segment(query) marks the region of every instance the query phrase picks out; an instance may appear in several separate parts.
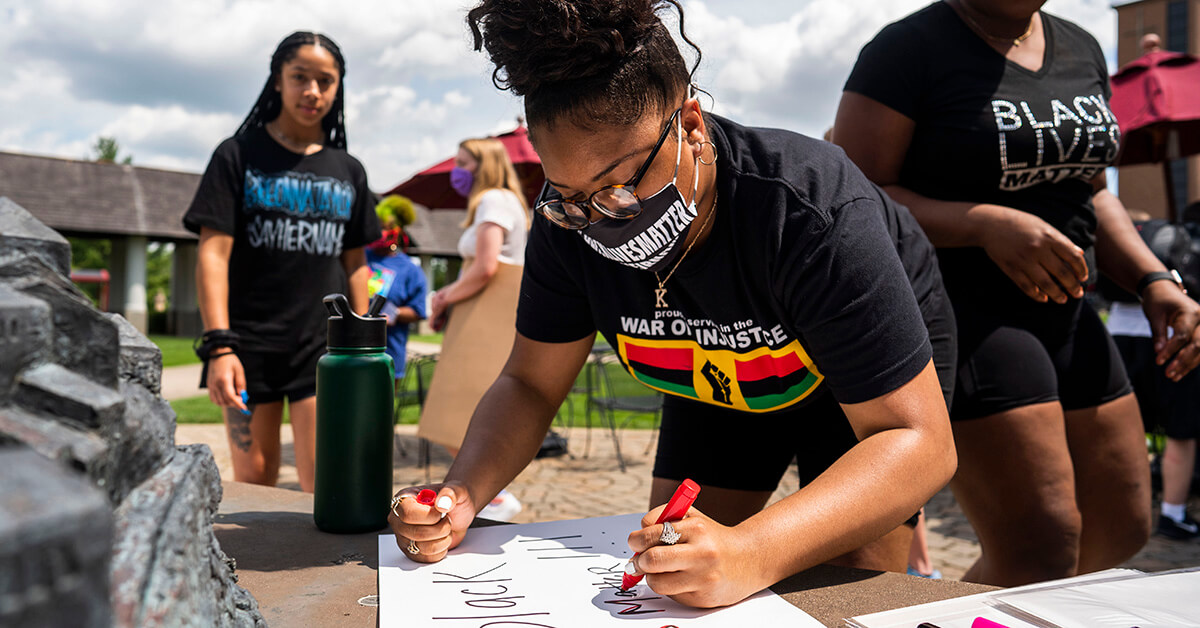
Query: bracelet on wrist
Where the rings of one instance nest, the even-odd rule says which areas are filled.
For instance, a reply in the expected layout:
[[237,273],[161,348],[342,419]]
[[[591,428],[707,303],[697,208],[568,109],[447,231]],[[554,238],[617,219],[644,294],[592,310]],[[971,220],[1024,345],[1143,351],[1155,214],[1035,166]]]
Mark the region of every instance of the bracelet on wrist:
[[214,351],[227,347],[232,352],[236,352],[240,346],[240,336],[231,329],[212,329],[204,332],[194,341],[193,346],[194,351],[201,360],[206,362],[210,357],[214,357]]
[[1172,269],[1168,271],[1156,271],[1147,273],[1141,277],[1136,286],[1136,292],[1139,299],[1143,298],[1144,292],[1149,285],[1157,281],[1170,281],[1177,285],[1184,294],[1188,294],[1181,277],[1177,270]]

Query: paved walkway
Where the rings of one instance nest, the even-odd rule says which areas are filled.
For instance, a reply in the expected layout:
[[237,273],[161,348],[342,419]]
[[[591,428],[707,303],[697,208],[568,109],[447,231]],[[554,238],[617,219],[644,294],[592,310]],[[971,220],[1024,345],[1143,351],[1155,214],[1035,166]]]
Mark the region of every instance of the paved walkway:
[[[571,456],[533,461],[509,487],[526,506],[513,521],[528,522],[598,516],[643,511],[647,508],[653,455],[653,433],[643,430],[628,430],[621,434],[621,446],[629,471],[620,473],[610,437],[599,429],[592,430],[590,450],[585,447],[587,432],[583,427],[569,431]],[[959,578],[980,554],[976,538],[949,490],[945,489],[934,497],[927,508],[930,548],[934,564],[949,578]],[[1123,566],[1152,571],[1200,565],[1200,543],[1171,541],[1155,535],[1142,551]],[[396,454],[394,480],[397,487],[425,483],[426,470],[417,465],[417,442],[414,425],[397,426],[397,444],[405,453]],[[177,443],[206,443],[212,448],[223,479],[233,479],[222,425],[179,425],[176,434]],[[284,447],[279,486],[298,490],[290,430],[285,427],[281,435]],[[434,447],[429,475],[435,482],[444,475],[451,458],[439,447]],[[796,490],[798,481],[794,471],[787,474],[771,501],[776,500]],[[1200,500],[1192,499],[1193,512],[1200,511]]]

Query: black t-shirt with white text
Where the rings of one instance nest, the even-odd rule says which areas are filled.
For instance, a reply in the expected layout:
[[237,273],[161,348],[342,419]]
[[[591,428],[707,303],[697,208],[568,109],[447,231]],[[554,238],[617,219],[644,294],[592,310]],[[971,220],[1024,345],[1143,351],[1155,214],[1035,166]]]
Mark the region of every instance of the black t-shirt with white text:
[[[1120,129],[1107,103],[1111,94],[1105,59],[1096,39],[1075,24],[1041,12],[1046,47],[1041,68],[1035,72],[1005,58],[974,33],[949,5],[940,1],[885,27],[862,50],[844,90],[862,94],[912,119],[915,125],[898,183],[917,193],[938,200],[998,204],[1038,215],[1087,252],[1091,266],[1096,224],[1091,180],[1115,159],[1120,143]],[[1002,286],[1009,295],[1020,292],[979,248],[939,249],[947,287],[952,295],[964,289],[974,292]]]
[[229,263],[229,312],[231,328],[241,335],[241,348],[257,351],[289,352],[324,344],[327,311],[322,304],[323,296],[332,292],[346,292],[347,282],[340,256],[346,250],[360,247],[380,237],[364,167],[344,150],[328,147],[310,155],[299,155],[278,144],[260,127],[240,137],[225,139],[214,152],[191,205],[183,219],[185,227],[196,233],[205,226],[235,237]]
[[748,412],[768,412],[796,405],[825,384],[840,403],[854,403],[874,399],[911,381],[931,359],[932,351],[922,313],[939,308],[940,282],[933,249],[908,211],[887,198],[833,145],[781,130],[746,128],[717,116],[705,118],[717,153],[717,207],[710,236],[685,257],[667,283],[666,308],[656,309],[654,274],[608,260],[591,249],[580,233],[558,228],[538,214],[530,234],[516,326],[520,334],[541,342],[570,342],[600,330],[635,379],[667,394]]

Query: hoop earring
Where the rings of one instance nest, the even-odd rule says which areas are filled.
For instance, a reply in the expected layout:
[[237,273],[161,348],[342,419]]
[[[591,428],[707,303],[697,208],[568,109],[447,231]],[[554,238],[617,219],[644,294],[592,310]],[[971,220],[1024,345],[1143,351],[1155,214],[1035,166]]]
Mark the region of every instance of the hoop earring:
[[[701,150],[701,155],[699,160],[700,164],[705,165],[712,165],[716,163],[718,157],[717,155],[716,148],[714,143],[708,140],[702,141],[700,146]],[[708,145],[712,147],[712,160],[707,162],[704,161],[702,157],[703,153],[703,149],[704,145]]]

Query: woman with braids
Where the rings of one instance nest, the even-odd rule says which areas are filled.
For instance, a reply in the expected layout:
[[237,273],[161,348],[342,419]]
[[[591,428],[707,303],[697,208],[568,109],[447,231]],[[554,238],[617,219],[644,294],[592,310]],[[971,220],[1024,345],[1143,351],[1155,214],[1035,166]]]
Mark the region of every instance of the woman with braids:
[[224,409],[235,480],[274,486],[278,476],[283,398],[287,397],[301,489],[313,491],[315,447],[315,366],[324,351],[326,314],[321,297],[331,292],[347,292],[356,311],[366,311],[369,273],[363,246],[380,236],[363,166],[346,152],[343,83],[345,62],[338,46],[325,35],[297,31],[280,42],[271,59],[271,72],[254,107],[234,136],[217,146],[183,222],[200,236],[197,275],[199,301],[205,331],[199,347],[211,400]]
[[[792,574],[823,562],[903,572],[917,511],[954,473],[955,455],[939,373],[953,373],[953,317],[941,291],[934,251],[911,216],[874,186],[832,145],[784,131],[749,128],[703,111],[690,86],[690,72],[657,10],[678,10],[683,35],[683,11],[675,0],[486,0],[468,13],[477,47],[484,46],[496,66],[494,81],[523,97],[531,140],[541,157],[548,184],[535,207],[511,357],[475,412],[468,433],[431,509],[410,497],[420,486],[400,490],[389,518],[398,543],[414,561],[436,562],[461,541],[476,513],[534,457],[553,415],[587,357],[597,330],[603,334],[634,378],[666,394],[649,504],[661,506],[685,477],[703,486],[693,510],[674,526],[678,540],[653,523],[661,509],[652,509],[628,543],[639,555],[626,569],[643,575],[651,590],[701,608],[732,604]],[[768,499],[791,461],[797,458],[802,489],[767,508]]]

